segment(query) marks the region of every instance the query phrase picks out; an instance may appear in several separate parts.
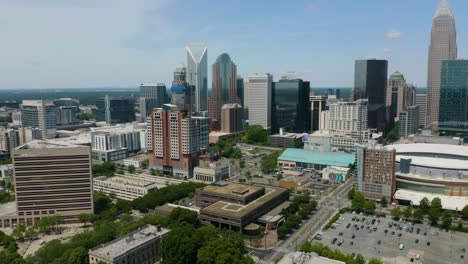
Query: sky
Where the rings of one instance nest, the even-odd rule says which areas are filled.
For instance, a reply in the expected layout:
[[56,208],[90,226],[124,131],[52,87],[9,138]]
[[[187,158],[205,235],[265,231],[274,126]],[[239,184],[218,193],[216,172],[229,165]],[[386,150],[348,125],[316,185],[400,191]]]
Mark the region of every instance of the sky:
[[[245,76],[254,73],[272,73],[276,81],[286,72],[295,72],[298,77],[310,81],[312,87],[352,87],[354,75],[354,60],[370,58],[389,59],[389,75],[396,70],[401,71],[409,81],[421,87],[426,85],[428,47],[432,18],[440,0],[231,0],[227,1],[209,0],[0,0],[0,89],[19,88],[135,87],[144,82],[164,82],[170,86],[174,69],[184,64],[186,60],[185,46],[192,42],[203,42],[208,44],[208,62],[210,66],[219,54],[227,51],[238,67],[238,74]],[[468,16],[464,14],[468,9],[468,0],[450,0],[456,17],[459,57],[468,59]]]

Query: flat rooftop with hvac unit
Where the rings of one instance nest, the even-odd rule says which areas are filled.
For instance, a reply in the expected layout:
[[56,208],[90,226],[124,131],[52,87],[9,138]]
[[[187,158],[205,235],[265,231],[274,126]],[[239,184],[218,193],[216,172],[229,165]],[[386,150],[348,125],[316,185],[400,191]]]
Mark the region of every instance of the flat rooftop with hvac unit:
[[254,221],[267,213],[289,199],[289,191],[283,188],[267,186],[253,186],[233,183],[233,184],[208,186],[196,192],[196,200],[197,206],[201,207],[200,214],[200,221],[207,224],[213,224],[216,226],[224,226],[236,229],[242,229]]

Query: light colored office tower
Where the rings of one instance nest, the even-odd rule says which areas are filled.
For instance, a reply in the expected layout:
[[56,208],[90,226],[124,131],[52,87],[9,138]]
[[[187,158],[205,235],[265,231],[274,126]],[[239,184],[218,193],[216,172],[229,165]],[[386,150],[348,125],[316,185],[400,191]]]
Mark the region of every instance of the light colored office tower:
[[19,138],[19,134],[17,130],[12,129],[8,129],[1,127],[0,130],[0,152],[4,152],[11,153],[12,149],[20,145]]
[[122,126],[105,127],[96,129],[91,132],[92,152],[92,159],[105,162],[109,161],[120,160],[128,157],[131,153],[135,153],[141,150],[142,144],[139,134],[144,131],[136,130],[131,126],[120,125]]
[[208,110],[208,75],[207,48],[207,44],[198,43],[189,44],[186,48],[187,56],[187,67],[186,76],[188,84],[195,87],[194,102],[192,112],[202,112]]
[[111,264],[136,263],[158,263],[161,259],[161,244],[164,236],[168,234],[170,230],[157,226],[147,225],[133,232],[109,242],[98,246],[89,250],[89,263],[92,264],[102,263]]
[[442,0],[434,16],[432,25],[431,38],[429,49],[428,70],[427,93],[427,109],[426,126],[433,128],[437,126],[439,118],[440,88],[441,76],[441,66],[443,60],[455,60],[457,57],[457,51],[456,28],[454,15],[449,5],[448,0]]
[[400,138],[402,138],[406,139],[411,135],[417,134],[419,126],[419,107],[417,106],[410,106],[405,110],[400,113],[399,118],[399,130]]
[[19,111],[17,111],[12,113],[12,121],[13,125],[18,126],[22,126],[22,113]]
[[53,101],[47,100],[23,100],[22,109],[21,108],[22,116],[22,125],[25,127],[39,128],[42,134],[41,135],[42,139],[54,138],[56,133],[56,125],[57,121],[56,114],[56,108]]
[[425,94],[416,94],[415,97],[415,106],[418,106],[419,110],[419,122],[418,122],[420,127],[426,127],[427,107],[427,95]]
[[266,129],[271,129],[271,112],[272,86],[273,76],[269,74],[255,74],[248,77],[248,89],[249,121],[249,125],[259,125]]
[[237,104],[227,104],[223,105],[222,109],[221,118],[221,132],[230,133],[238,133],[243,131],[242,119],[243,117],[243,110],[241,105],[236,103]]
[[230,57],[226,52],[220,55],[212,66],[212,94],[209,99],[208,110],[211,123],[212,131],[219,131],[221,128],[221,109],[224,104],[230,104],[237,103],[240,101],[237,95],[237,66],[232,61]]
[[61,106],[56,108],[56,114],[57,126],[64,126],[73,125],[78,123],[78,118],[77,120],[76,114],[78,111],[78,107],[74,106]]
[[18,128],[19,136],[19,144],[22,145],[27,143],[30,141],[34,140],[41,139],[41,130],[37,128],[25,127],[20,127],[22,128]]
[[388,149],[380,145],[376,145],[375,143],[369,143],[369,144],[357,146],[356,159],[356,169],[357,171],[354,178],[354,188],[358,191],[362,192],[366,199],[381,200],[384,196],[388,202],[392,201],[396,188],[395,163],[396,151],[393,149]]
[[151,145],[148,149],[149,166],[174,176],[191,178],[193,175],[193,168],[198,165],[198,154],[200,150],[201,141],[199,133],[202,129],[199,125],[208,126],[207,121],[205,125],[205,119],[196,118],[192,118],[184,111],[178,110],[176,105],[164,104],[163,108],[153,109],[151,120],[151,131],[147,132],[152,136],[148,141]]
[[365,99],[361,99],[353,102],[347,102],[337,101],[329,103],[329,112],[328,117],[329,125],[329,131],[332,136],[350,136],[356,138],[363,138],[368,139],[370,133],[368,129],[367,120],[367,115],[368,101]]
[[17,205],[17,212],[19,217],[28,217],[37,218],[57,214],[63,216],[65,223],[77,223],[80,214],[84,213],[89,214],[93,213],[93,200],[91,162],[91,155],[90,148],[86,146],[66,144],[64,143],[50,143],[36,139],[13,150],[12,154],[14,170],[14,177]]
[[321,129],[323,122],[322,117],[324,117],[324,115],[322,115],[322,111],[324,111],[328,110],[327,103],[328,96],[320,96],[310,95],[309,98],[311,106],[311,131],[316,131]]
[[405,108],[405,97],[407,88],[407,84],[404,75],[397,71],[391,75],[387,82],[386,106],[390,111],[390,116],[391,120],[398,121],[400,114]]

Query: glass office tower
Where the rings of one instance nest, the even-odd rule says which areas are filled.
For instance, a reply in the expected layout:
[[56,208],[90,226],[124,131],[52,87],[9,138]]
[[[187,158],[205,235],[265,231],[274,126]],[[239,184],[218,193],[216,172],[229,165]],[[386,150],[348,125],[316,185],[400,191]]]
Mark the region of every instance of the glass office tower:
[[207,50],[207,44],[190,44],[186,47],[187,55],[187,64],[186,75],[187,81],[190,86],[195,87],[194,103],[193,112],[200,112],[207,111],[208,105],[208,73]]
[[462,136],[468,139],[468,60],[447,60],[442,62],[441,69],[440,96],[439,128],[439,131],[446,135],[457,136]]

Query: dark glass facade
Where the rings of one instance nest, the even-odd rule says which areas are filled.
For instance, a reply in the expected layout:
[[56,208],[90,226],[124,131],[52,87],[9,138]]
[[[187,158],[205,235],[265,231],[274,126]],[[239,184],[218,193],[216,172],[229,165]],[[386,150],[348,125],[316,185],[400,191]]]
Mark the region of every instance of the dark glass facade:
[[244,80],[241,76],[237,76],[236,80],[237,84],[237,89],[236,94],[237,92],[237,97],[239,98],[239,102],[241,105],[241,106],[245,108],[244,101]]
[[354,100],[363,99],[368,99],[369,103],[368,110],[368,126],[371,128],[376,128],[381,131],[386,131],[389,126],[389,120],[387,120],[389,116],[386,112],[386,91],[388,68],[388,61],[384,60],[357,60],[355,63],[355,74],[353,94]]
[[468,139],[468,60],[448,60],[442,62],[440,90],[440,101],[439,124],[439,131],[447,135],[456,136],[462,136]]
[[287,132],[293,132],[297,133],[310,132],[311,113],[309,97],[310,93],[310,83],[299,79],[281,79],[281,80],[273,84],[272,101],[272,132],[277,133],[281,127]]
[[134,106],[135,104],[134,99],[130,98],[122,97],[110,97],[106,96],[105,98],[101,98],[96,100],[96,121],[104,121],[107,123],[122,123],[131,122],[135,121],[135,111]]

